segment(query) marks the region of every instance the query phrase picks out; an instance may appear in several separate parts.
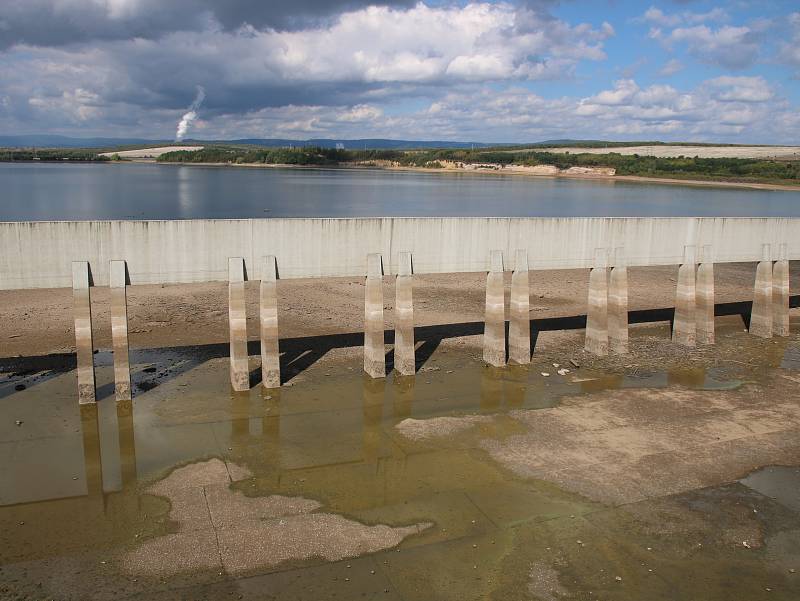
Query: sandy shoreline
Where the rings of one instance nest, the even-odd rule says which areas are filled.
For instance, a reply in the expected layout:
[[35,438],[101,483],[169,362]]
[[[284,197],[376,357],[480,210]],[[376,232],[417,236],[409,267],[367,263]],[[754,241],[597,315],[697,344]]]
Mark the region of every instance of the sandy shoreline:
[[[800,191],[800,185],[714,180],[697,180],[636,176],[577,174],[538,175],[513,169],[495,170],[479,170],[449,169],[401,166],[397,167],[381,167],[362,165],[321,166],[303,165],[250,163],[178,163],[164,162],[159,164],[180,166],[254,168],[281,169],[347,170],[398,171],[430,173],[445,175],[461,175],[520,176],[538,179],[571,179],[610,182],[620,181],[646,184],[650,183],[694,187],[715,187],[783,191]],[[129,162],[157,162],[156,161],[131,161]]]

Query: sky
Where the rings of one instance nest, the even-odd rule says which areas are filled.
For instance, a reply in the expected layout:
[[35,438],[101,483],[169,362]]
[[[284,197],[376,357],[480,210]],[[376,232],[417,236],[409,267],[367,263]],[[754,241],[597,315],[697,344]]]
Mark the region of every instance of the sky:
[[519,0],[496,2],[376,0],[1,0],[0,5],[0,135],[47,134],[175,139],[180,128],[186,137],[200,139],[267,138],[376,138],[518,143],[562,138],[800,144],[800,4],[796,1],[593,1]]

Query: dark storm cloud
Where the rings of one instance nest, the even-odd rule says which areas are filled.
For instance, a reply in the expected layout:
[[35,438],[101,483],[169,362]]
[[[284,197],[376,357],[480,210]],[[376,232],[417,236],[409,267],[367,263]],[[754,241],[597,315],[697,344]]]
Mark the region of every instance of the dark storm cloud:
[[168,0],[1,0],[0,5],[0,50],[20,43],[38,46],[55,46],[92,41],[129,39],[133,38],[156,39],[165,34],[176,31],[199,31],[220,26],[223,30],[234,30],[246,24],[260,29],[269,28],[288,30],[325,22],[341,12],[371,5],[405,7],[413,5],[415,0],[268,0]]

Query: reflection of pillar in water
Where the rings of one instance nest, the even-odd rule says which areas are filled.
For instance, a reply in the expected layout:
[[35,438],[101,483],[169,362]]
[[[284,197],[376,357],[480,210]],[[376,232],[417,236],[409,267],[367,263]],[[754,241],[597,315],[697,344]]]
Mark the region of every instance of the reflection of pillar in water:
[[508,407],[513,409],[515,408],[519,408],[523,405],[526,391],[527,391],[527,382],[522,382],[515,380],[511,381],[506,381],[504,387],[504,393]]
[[684,247],[684,259],[679,268],[677,282],[675,310],[674,314],[672,340],[681,345],[692,347],[696,346],[696,319],[695,315],[696,305],[696,270],[695,247],[689,245]]
[[480,412],[493,412],[498,410],[502,405],[504,394],[504,372],[495,368],[484,368],[481,374],[480,397]]
[[79,404],[94,403],[96,399],[92,328],[92,321],[90,291],[91,284],[89,263],[84,261],[73,261],[72,266],[72,272],[74,323],[77,355],[77,371]]
[[504,272],[502,251],[496,250],[490,252],[490,268],[487,275],[485,299],[485,320],[483,346],[483,357],[485,362],[491,366],[500,367],[506,364],[505,311]]
[[230,441],[232,447],[234,445],[243,446],[249,444],[250,432],[250,400],[249,396],[231,394],[231,401]]
[[280,470],[280,427],[281,415],[280,390],[276,390],[271,393],[272,399],[265,399],[264,412],[262,419],[262,443],[263,453],[260,459],[267,465],[272,467],[276,470]]
[[98,416],[98,411],[95,403],[80,406],[81,424],[83,443],[85,474],[87,486],[87,494],[92,495],[101,495],[103,491],[102,486],[102,471]]
[[119,442],[121,473],[123,489],[136,484],[137,474],[135,442],[133,408],[133,403],[129,400],[124,400],[117,403],[117,419],[119,435]]
[[679,385],[694,388],[700,388],[704,386],[706,379],[706,372],[704,368],[691,368],[672,371],[667,373],[667,381],[668,385]]
[[763,338],[772,338],[773,314],[773,301],[772,297],[773,287],[773,265],[771,259],[771,246],[767,244],[762,244],[762,259],[757,266],[753,300],[750,321],[750,333]]
[[393,394],[393,418],[400,420],[411,417],[415,398],[415,378],[398,378],[394,380],[392,388]]
[[385,394],[385,380],[363,378],[363,460],[368,463],[377,463],[380,449],[380,432]]

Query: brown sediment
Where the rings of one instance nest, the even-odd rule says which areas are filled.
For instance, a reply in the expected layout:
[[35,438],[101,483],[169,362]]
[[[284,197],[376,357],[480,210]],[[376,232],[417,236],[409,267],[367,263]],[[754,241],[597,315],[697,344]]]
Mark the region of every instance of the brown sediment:
[[[131,349],[151,348],[228,343],[228,285],[221,283],[131,286],[127,289],[129,342]],[[276,283],[279,330],[281,337],[331,336],[364,331],[364,279],[329,279],[280,280]],[[0,358],[75,352],[75,343],[71,291],[67,289],[0,291]],[[485,317],[486,273],[418,275],[413,276],[415,326],[473,323],[482,324]],[[532,320],[585,315],[588,295],[588,270],[529,271],[530,289],[529,313]],[[645,268],[628,267],[629,307],[631,311],[674,306],[678,266]],[[716,264],[715,270],[716,303],[752,300],[755,275],[755,264]],[[94,287],[91,292],[94,348],[111,348],[111,305],[108,287]],[[259,282],[245,282],[248,340],[259,341]],[[383,286],[385,328],[394,328],[394,278],[387,278]],[[555,324],[539,335],[536,348],[558,334]],[[800,273],[792,265],[790,290],[796,290],[800,284]],[[503,274],[506,303],[510,303],[511,273]],[[461,343],[480,348],[480,337],[459,337]]]

